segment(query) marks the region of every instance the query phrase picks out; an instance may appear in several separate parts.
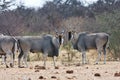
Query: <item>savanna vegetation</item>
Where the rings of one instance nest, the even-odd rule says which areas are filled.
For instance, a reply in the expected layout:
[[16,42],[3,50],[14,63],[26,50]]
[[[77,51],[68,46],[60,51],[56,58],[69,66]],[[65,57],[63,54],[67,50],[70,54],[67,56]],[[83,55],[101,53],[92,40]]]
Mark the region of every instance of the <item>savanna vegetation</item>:
[[[55,0],[47,2],[43,6],[43,7],[36,9],[32,8],[28,8],[24,6],[24,4],[20,3],[22,4],[17,6],[15,5],[14,1],[16,0],[12,0],[8,2],[5,0],[3,0],[3,2],[4,3],[0,4],[0,33],[6,34],[7,35],[9,34],[8,31],[13,35],[38,35],[45,32],[48,33],[53,33],[55,29],[59,30],[63,29],[66,31],[75,29],[74,30],[78,32],[84,31],[93,32],[105,32],[109,34],[110,36],[110,51],[114,57],[115,59],[120,58],[120,6],[120,0],[99,0],[96,2],[87,6],[84,5],[87,3],[83,3],[82,0]],[[15,6],[18,8],[11,10],[8,8],[12,6]]]

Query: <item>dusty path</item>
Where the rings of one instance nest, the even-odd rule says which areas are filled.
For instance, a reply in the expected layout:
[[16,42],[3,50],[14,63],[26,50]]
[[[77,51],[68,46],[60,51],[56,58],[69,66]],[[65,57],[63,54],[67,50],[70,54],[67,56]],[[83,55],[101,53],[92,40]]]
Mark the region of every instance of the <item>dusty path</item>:
[[47,68],[45,69],[35,68],[36,65],[40,65],[44,64],[40,61],[40,62],[35,61],[37,62],[31,62],[29,63],[30,67],[28,68],[17,68],[17,64],[14,68],[4,68],[4,66],[0,66],[0,80],[120,80],[120,74],[116,74],[119,76],[115,76],[115,73],[119,73],[120,71],[120,62],[107,62],[107,64],[106,65],[102,64],[102,61],[100,64],[96,65],[91,64],[85,65],[75,65],[67,66],[63,65],[59,62],[57,62],[58,68],[59,69],[54,69],[52,62],[53,61],[48,62],[47,60]]

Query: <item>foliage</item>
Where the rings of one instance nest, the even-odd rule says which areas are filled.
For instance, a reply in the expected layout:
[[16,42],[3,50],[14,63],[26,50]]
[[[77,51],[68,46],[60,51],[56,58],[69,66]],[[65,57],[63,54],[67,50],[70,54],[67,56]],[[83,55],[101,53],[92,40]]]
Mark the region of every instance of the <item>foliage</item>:
[[120,33],[120,30],[116,31],[118,30],[110,32],[113,34],[111,34],[110,43],[110,47],[113,51],[113,55],[115,59],[119,58],[120,60],[120,35],[119,37]]
[[67,45],[63,46],[64,48],[67,52],[68,58],[68,62],[70,62],[74,59],[72,58],[75,57],[76,53],[73,49],[71,41],[68,41]]
[[97,16],[97,21],[99,25],[99,31],[107,32],[110,36],[110,47],[115,58],[120,58],[120,35],[119,37],[120,31],[120,19],[119,21],[120,17],[120,11],[116,10],[114,10],[113,13],[110,13],[106,12]]

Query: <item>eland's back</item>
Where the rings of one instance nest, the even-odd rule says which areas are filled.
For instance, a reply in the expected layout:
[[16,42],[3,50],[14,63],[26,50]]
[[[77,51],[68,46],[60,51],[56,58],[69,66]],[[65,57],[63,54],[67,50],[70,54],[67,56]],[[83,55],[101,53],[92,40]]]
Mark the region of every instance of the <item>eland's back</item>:
[[105,33],[92,33],[90,34],[86,34],[84,37],[84,41],[85,49],[88,49],[86,50],[91,49],[96,49],[101,48],[102,49],[106,47],[108,40],[109,35]]

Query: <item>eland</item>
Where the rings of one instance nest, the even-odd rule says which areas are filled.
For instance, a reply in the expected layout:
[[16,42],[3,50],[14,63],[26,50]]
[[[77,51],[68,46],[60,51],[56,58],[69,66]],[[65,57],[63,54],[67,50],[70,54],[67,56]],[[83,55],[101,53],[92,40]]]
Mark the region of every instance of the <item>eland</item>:
[[107,46],[109,42],[109,35],[106,33],[101,32],[103,33],[92,33],[82,32],[78,34],[74,33],[73,38],[72,37],[71,41],[73,45],[73,48],[77,50],[82,52],[82,63],[85,64],[86,62],[86,51],[90,49],[96,49],[98,53],[98,58],[97,56],[96,64],[98,64],[98,60],[99,61],[101,57],[101,53],[103,50],[104,58],[104,65],[106,62],[106,48],[109,46]]
[[23,61],[24,61],[26,66],[24,67],[28,67],[27,61],[27,57],[29,52],[35,53],[42,52],[44,61],[44,68],[46,65],[46,60],[47,56],[50,57],[51,57],[53,58],[54,66],[55,68],[55,56],[58,57],[59,53],[60,44],[64,43],[63,42],[63,37],[62,39],[63,32],[59,35],[57,32],[57,36],[50,35],[48,34],[40,36],[23,36],[16,38],[18,39],[18,43],[20,51],[20,53],[18,57],[18,67],[22,67],[20,63],[22,57],[23,57]]
[[14,37],[10,36],[1,35],[0,38],[0,55],[2,55],[2,58],[5,63],[5,64],[7,68],[9,67],[6,61],[7,55],[10,55],[11,60],[10,65],[10,67],[13,67],[14,65],[14,58],[15,54],[17,51],[17,41]]

